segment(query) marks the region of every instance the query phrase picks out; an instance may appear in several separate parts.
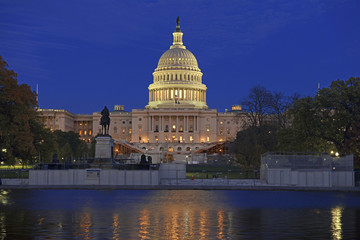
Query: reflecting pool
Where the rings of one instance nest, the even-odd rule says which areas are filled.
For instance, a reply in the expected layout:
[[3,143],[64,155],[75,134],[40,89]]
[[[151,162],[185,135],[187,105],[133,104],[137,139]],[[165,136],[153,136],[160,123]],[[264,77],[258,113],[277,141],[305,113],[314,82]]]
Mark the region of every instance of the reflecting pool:
[[275,191],[229,191],[177,190],[0,190],[0,239],[360,239],[360,193],[318,192]]

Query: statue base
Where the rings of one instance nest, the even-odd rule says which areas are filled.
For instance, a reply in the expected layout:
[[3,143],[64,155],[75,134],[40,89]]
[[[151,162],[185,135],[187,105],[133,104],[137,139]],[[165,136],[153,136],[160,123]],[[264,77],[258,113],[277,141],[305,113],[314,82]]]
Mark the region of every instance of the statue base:
[[113,159],[114,153],[114,141],[110,135],[100,135],[96,137],[95,138],[96,142],[95,149],[95,159],[109,159],[109,160]]

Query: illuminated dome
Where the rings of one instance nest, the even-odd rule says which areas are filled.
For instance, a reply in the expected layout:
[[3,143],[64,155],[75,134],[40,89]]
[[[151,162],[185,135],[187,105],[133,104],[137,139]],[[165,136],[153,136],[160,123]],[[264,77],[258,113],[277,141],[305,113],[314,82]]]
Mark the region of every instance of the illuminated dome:
[[199,71],[198,64],[196,59],[194,55],[188,50],[184,48],[172,48],[165,52],[160,58],[157,69],[154,70],[157,71],[172,69],[181,69]]
[[178,18],[175,32],[173,34],[174,39],[173,44],[159,59],[158,65],[153,74],[153,83],[149,85],[149,104],[145,107],[150,108],[196,108],[207,109],[206,100],[206,91],[207,87],[202,83],[202,73],[198,66],[196,58],[183,44],[182,39],[183,33],[181,32]]

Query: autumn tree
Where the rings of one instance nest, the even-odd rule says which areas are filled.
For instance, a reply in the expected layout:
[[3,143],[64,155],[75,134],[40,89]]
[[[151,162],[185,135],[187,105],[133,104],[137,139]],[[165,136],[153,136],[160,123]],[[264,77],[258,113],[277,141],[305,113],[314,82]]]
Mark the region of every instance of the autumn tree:
[[35,108],[37,105],[35,93],[30,88],[27,84],[18,84],[17,75],[13,70],[8,70],[8,64],[0,57],[0,136],[1,154],[2,160],[9,164],[14,164],[16,159],[24,163],[33,160],[33,158],[37,153],[34,143],[34,135],[35,130],[39,125],[37,121]]

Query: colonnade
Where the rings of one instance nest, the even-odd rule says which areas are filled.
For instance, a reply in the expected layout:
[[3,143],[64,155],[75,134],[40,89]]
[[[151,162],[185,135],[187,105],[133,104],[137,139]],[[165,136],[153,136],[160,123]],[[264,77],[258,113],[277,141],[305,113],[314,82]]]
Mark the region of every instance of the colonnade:
[[148,130],[151,132],[198,132],[199,118],[198,116],[178,115],[174,116],[170,115],[160,115],[158,116],[149,116],[148,123]]
[[166,73],[162,74],[154,74],[154,82],[163,81],[181,80],[188,81],[201,82],[201,73],[195,74],[173,74]]
[[149,93],[149,102],[154,101],[161,101],[174,100],[175,98],[179,100],[198,101],[202,102],[206,102],[206,90],[196,89],[171,88],[165,88],[163,89],[150,90]]

